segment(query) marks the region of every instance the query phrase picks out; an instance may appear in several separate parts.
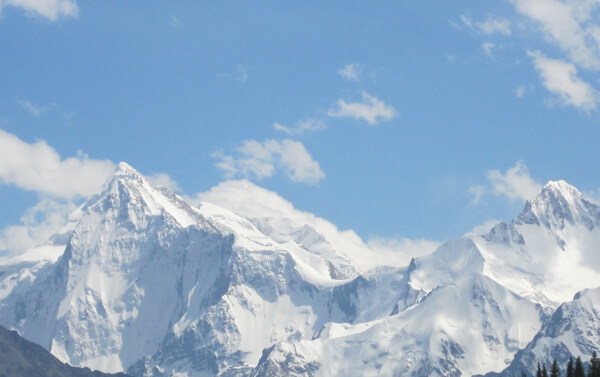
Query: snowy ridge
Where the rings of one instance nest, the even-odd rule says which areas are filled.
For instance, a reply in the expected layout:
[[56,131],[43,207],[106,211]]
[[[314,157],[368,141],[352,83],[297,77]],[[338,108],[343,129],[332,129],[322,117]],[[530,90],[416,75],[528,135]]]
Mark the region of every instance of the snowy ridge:
[[[585,290],[576,294],[572,301],[563,303],[553,314],[550,319],[542,328],[527,347],[518,352],[513,362],[502,374],[506,376],[519,375],[523,370],[533,375],[538,362],[550,365],[554,359],[561,365],[566,365],[570,356],[576,357],[580,356],[584,360],[589,360],[594,352],[600,352],[600,288]],[[489,377],[495,376],[497,374],[490,374]]]
[[[125,371],[136,376],[372,376],[381,375],[432,376],[464,376],[503,371],[533,353],[540,358],[551,348],[588,352],[598,339],[585,337],[579,344],[567,343],[568,334],[549,331],[548,326],[565,318],[588,318],[590,322],[578,322],[579,334],[596,331],[598,295],[586,290],[571,304],[561,304],[582,289],[600,286],[600,258],[596,245],[600,244],[600,209],[563,181],[549,183],[512,223],[500,223],[484,236],[471,234],[446,242],[430,255],[413,258],[409,265],[399,266],[397,259],[386,260],[351,231],[341,231],[325,220],[296,210],[281,198],[242,180],[221,187],[225,190],[247,188],[257,199],[249,204],[215,192],[193,206],[164,187],[156,187],[129,165],[122,163],[101,190],[73,213],[67,226],[46,244],[0,266],[0,322],[48,349],[63,361],[108,372]],[[222,206],[230,201],[234,210]]]
[[485,235],[468,234],[458,239],[446,242],[431,255],[415,259],[417,268],[411,275],[411,283],[427,292],[439,285],[450,283],[459,277],[472,272],[480,272],[516,293],[533,301],[554,309],[562,302],[570,300],[576,292],[586,288],[600,286],[600,256],[597,252],[597,247],[600,243],[600,207],[584,199],[576,189],[563,181],[549,182],[533,200],[526,202],[524,210],[511,224],[499,223]]
[[[512,293],[480,274],[473,273],[454,283],[436,289],[417,305],[399,314],[386,317],[368,324],[342,325],[331,324],[326,337],[275,347],[259,364],[258,369],[267,376],[286,375],[299,364],[297,359],[309,359],[308,368],[301,373],[291,375],[338,376],[355,375],[359,376],[395,375],[428,376],[432,375],[449,376],[471,375],[491,370],[502,370],[518,349],[526,345],[540,327],[544,318],[541,307]],[[310,365],[321,365],[318,369],[310,371]]]

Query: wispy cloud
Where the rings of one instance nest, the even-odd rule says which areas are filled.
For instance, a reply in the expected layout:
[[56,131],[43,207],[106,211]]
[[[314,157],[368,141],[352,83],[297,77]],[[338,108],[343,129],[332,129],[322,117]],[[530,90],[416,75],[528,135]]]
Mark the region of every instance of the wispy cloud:
[[491,170],[487,172],[487,179],[492,185],[493,193],[497,195],[503,195],[513,199],[527,200],[531,199],[541,190],[542,186],[531,177],[527,168],[524,162],[518,161],[515,165],[503,173],[498,170]]
[[471,186],[468,191],[472,199],[470,203],[472,205],[476,205],[480,203],[481,199],[486,192],[485,186],[481,185],[477,185],[475,186]]
[[500,223],[500,220],[492,219],[486,221],[482,224],[476,226],[469,232],[475,234],[482,235],[487,234],[493,227],[499,223]]
[[0,12],[4,6],[10,6],[24,9],[29,16],[39,16],[44,17],[52,21],[56,21],[58,18],[65,17],[72,17],[77,18],[79,14],[79,9],[76,1],[72,0],[4,0],[0,2]]
[[483,195],[489,193],[499,196],[505,196],[511,199],[522,200],[531,200],[541,190],[542,185],[536,181],[531,177],[527,168],[523,161],[517,161],[516,165],[506,170],[503,174],[501,171],[493,169],[486,172],[487,187],[482,185],[473,186],[469,188],[469,193],[472,197],[471,204],[475,205],[480,202]]
[[[471,28],[473,27],[473,20],[469,17],[465,15],[460,15],[459,17],[463,24],[468,27]],[[454,25],[456,25],[455,23]]]
[[70,118],[75,114],[72,112],[66,112],[61,109],[57,104],[53,102],[47,105],[42,105],[34,104],[28,100],[21,100],[16,102],[25,110],[35,117],[39,117],[45,113],[49,111],[53,111],[65,118]]
[[276,140],[269,139],[263,142],[252,140],[247,140],[235,150],[235,155],[228,155],[219,150],[211,156],[217,160],[215,166],[222,170],[227,178],[242,177],[248,178],[253,177],[260,179],[272,176],[278,170],[282,170],[292,181],[312,184],[316,183],[325,177],[317,161],[313,159],[302,143],[288,139]]
[[600,98],[599,93],[588,83],[583,80],[578,76],[576,67],[571,63],[562,60],[549,58],[539,51],[527,52],[533,60],[535,67],[539,74],[546,89],[555,94],[559,102],[563,105],[570,105],[588,111],[596,108]]
[[507,36],[512,34],[511,29],[511,24],[509,20],[504,18],[497,18],[492,16],[488,16],[488,18],[481,22],[476,22],[475,24],[478,29],[484,33],[487,34],[499,33]]
[[17,101],[18,104],[27,111],[31,114],[37,117],[38,117],[43,113],[49,110],[49,107],[46,106],[44,107],[37,105],[32,104],[30,101],[26,100],[20,100],[22,101]]
[[395,238],[383,237],[374,237],[368,240],[367,245],[370,251],[385,258],[385,260],[393,260],[399,265],[408,265],[412,258],[416,258],[431,254],[442,244],[437,241],[422,239]]
[[[489,15],[487,19],[483,21],[476,21],[465,15],[461,15],[460,19],[464,25],[476,31],[481,32],[485,34],[490,34],[499,33],[508,36],[512,34],[511,27],[511,23],[508,19],[496,17]],[[455,27],[459,25],[454,23]]]
[[307,118],[309,119],[304,119],[297,122],[291,127],[284,126],[279,123],[275,122],[273,128],[278,131],[283,132],[289,135],[297,135],[301,134],[305,132],[310,132],[320,130],[326,128],[326,124],[323,120],[315,118]]
[[338,74],[345,79],[350,80],[357,81],[359,80],[363,70],[362,66],[356,63],[351,63],[338,70]]
[[493,51],[494,47],[495,49],[495,44],[490,42],[486,42],[481,45],[485,55],[492,59],[494,58]]
[[364,120],[371,125],[377,124],[379,119],[386,120],[391,120],[397,115],[397,111],[390,105],[387,105],[376,97],[364,92],[362,93],[363,102],[347,102],[340,98],[336,103],[334,107],[329,110],[326,114],[332,117],[349,117],[360,120],[360,119]]
[[514,90],[514,93],[517,98],[523,98],[526,92],[526,90],[525,86],[521,85]]
[[160,186],[164,186],[170,189],[175,192],[180,192],[181,189],[177,181],[176,181],[167,174],[165,173],[155,173],[146,177],[152,184]]

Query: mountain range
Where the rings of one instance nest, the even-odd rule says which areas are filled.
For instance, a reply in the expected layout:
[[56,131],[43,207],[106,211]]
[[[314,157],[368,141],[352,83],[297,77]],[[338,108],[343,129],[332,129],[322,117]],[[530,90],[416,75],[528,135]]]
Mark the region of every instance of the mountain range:
[[[200,203],[177,195],[166,187],[156,186],[129,165],[122,163],[99,191],[70,215],[68,223],[47,242],[0,264],[0,323],[48,350],[62,362],[110,373],[123,372],[139,377],[264,376],[426,376],[521,375],[522,370],[532,375],[538,362],[548,362],[554,358],[563,365],[571,355],[589,358],[600,346],[600,208],[564,181],[550,181],[511,223],[498,223],[485,235],[470,234],[445,242],[430,254],[405,260],[394,254],[370,248],[352,231],[341,231],[324,219],[296,210],[286,200],[244,180],[223,185],[220,195],[208,195]],[[236,189],[252,193],[252,201],[237,196]]]

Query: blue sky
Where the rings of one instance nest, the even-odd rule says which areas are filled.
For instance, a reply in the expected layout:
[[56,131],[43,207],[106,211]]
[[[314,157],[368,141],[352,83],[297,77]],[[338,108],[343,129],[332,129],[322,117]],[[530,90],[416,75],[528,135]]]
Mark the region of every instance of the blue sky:
[[232,2],[78,2],[74,0],[0,0],[0,198],[0,249],[15,251],[46,237],[83,198],[93,193],[120,160],[191,197],[226,180],[245,178],[290,200],[295,207],[324,217],[344,229],[354,229],[362,238],[402,238],[440,240],[456,237],[494,219],[507,220],[518,214],[524,204],[547,180],[564,179],[595,199],[600,183],[595,167],[600,166],[598,113],[600,80],[600,3],[593,0],[430,1]]

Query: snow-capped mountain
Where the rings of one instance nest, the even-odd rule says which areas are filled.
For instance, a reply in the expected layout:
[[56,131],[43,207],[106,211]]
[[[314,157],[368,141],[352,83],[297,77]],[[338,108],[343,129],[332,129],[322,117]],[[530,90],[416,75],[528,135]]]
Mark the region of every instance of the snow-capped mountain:
[[369,322],[353,324],[329,324],[318,339],[279,344],[267,352],[257,367],[257,375],[264,376],[298,375],[309,376],[468,376],[492,370],[501,370],[510,362],[515,352],[526,345],[541,326],[544,316],[541,306],[516,295],[481,274],[473,273],[447,285],[435,289],[418,304],[396,315],[388,316]]
[[600,352],[600,288],[588,289],[576,294],[573,300],[562,304],[553,314],[549,321],[545,324],[529,345],[518,352],[513,362],[501,375],[508,376],[520,376],[522,371],[526,371],[533,376],[537,362],[550,365],[554,359],[562,366],[566,365],[571,356],[575,357],[579,356],[585,361],[589,360],[594,352]]
[[563,181],[548,183],[534,199],[526,202],[523,212],[509,224],[502,222],[493,227],[489,233],[481,236],[470,234],[458,239],[447,242],[430,255],[416,260],[417,267],[411,278],[411,283],[415,286],[428,291],[442,284],[446,284],[467,273],[476,272],[484,274],[517,294],[554,309],[562,302],[570,300],[577,291],[587,288],[600,286],[600,254],[597,249],[600,244],[600,207],[584,199],[581,193]]
[[541,334],[578,290],[600,286],[600,253],[600,208],[582,197],[578,191],[562,181],[549,183],[512,223],[499,223],[486,235],[469,234],[445,243],[430,255],[413,259],[406,267],[371,248],[351,231],[340,232],[332,223],[289,207],[287,202],[273,206],[274,196],[261,198],[257,189],[252,206],[232,196],[216,204],[203,200],[193,206],[164,187],[156,186],[123,162],[101,190],[71,215],[68,223],[51,241],[0,266],[0,323],[50,350],[62,361],[108,372],[126,371],[133,376],[368,376],[373,375],[460,376],[502,371]]
[[192,208],[166,188],[153,186],[140,174],[125,164],[120,164],[117,171],[100,192],[79,209],[78,221],[60,258],[28,267],[27,274],[15,263],[7,264],[3,284],[5,297],[0,308],[2,323],[18,330],[24,336],[44,346],[63,361],[109,372],[124,370],[133,366],[134,371],[170,370],[210,375],[231,369],[247,369],[256,365],[263,349],[278,341],[311,337],[325,324],[333,320],[349,322],[351,315],[347,290],[334,289],[348,281],[342,279],[347,272],[356,275],[349,260],[334,255],[325,258],[319,253],[313,253],[292,241],[280,243],[265,236],[250,222],[225,209],[206,203],[200,209]]

